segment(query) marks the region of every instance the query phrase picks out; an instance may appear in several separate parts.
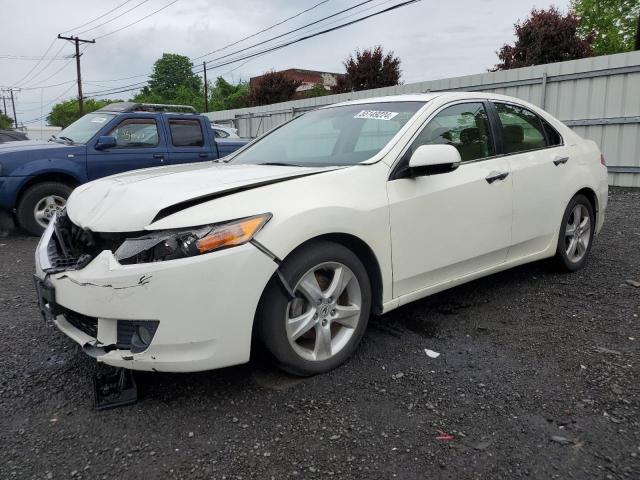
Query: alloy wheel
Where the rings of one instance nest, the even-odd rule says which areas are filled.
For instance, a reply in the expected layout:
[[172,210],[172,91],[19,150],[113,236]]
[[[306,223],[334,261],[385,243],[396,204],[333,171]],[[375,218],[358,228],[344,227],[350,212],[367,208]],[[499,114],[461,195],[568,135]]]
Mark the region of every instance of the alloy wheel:
[[324,361],[335,355],[345,347],[356,330],[361,317],[362,297],[360,285],[355,275],[346,265],[336,262],[327,262],[316,266],[306,272],[293,289],[295,296],[288,304],[286,315],[286,331],[289,342],[298,356],[311,361]]
[[34,208],[34,217],[39,225],[46,228],[55,213],[62,211],[66,204],[66,199],[58,195],[49,195],[37,202]]
[[573,263],[578,263],[583,259],[588,249],[591,238],[591,219],[589,211],[585,205],[581,204],[576,204],[569,216],[565,230],[565,245],[567,258]]

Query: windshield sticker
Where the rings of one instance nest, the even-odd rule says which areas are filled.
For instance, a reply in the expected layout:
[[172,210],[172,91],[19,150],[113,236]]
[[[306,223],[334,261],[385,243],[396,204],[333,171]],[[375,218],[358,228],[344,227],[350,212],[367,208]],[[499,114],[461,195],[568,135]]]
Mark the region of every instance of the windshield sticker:
[[103,123],[108,119],[105,117],[96,117],[91,120],[92,123]]
[[363,110],[353,117],[355,118],[383,120],[387,121],[393,118],[398,115],[398,112],[379,111],[373,110]]

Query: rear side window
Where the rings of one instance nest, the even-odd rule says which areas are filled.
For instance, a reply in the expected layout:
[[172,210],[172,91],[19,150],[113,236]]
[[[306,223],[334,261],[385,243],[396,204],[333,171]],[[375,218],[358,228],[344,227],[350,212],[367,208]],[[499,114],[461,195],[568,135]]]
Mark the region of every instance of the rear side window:
[[501,103],[495,104],[501,124],[503,141],[505,153],[510,154],[545,148],[547,146],[542,121],[537,115],[529,110],[518,106]]
[[177,147],[202,147],[204,144],[204,139],[200,123],[198,120],[169,119],[169,123],[172,141],[172,144]]
[[154,147],[158,145],[159,139],[157,125],[155,119],[143,118],[130,118],[124,120],[113,129],[109,134],[115,138],[117,143],[117,148],[143,148]]
[[563,141],[559,133],[547,122],[543,119],[541,119],[543,126],[547,139],[547,146],[555,146],[562,145]]

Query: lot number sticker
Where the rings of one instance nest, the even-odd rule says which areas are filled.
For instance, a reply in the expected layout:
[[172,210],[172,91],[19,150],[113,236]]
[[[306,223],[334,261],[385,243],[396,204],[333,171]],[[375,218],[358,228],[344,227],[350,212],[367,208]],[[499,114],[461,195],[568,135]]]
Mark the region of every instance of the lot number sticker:
[[393,118],[398,115],[398,112],[379,111],[373,110],[363,110],[353,117],[355,118],[383,120],[387,121]]

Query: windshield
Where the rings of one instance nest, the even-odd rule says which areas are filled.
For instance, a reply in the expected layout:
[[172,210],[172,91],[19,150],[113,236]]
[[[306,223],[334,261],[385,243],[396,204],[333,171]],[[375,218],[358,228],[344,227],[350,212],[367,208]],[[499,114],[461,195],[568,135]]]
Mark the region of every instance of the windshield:
[[89,140],[107,123],[116,115],[108,113],[90,113],[77,120],[57,134],[56,133],[55,137],[71,141],[75,143],[85,143]]
[[323,166],[354,165],[372,157],[380,151],[420,108],[424,106],[425,102],[382,102],[350,105],[314,110],[295,119],[270,133],[234,157],[230,162],[236,164],[267,164],[305,166]]

